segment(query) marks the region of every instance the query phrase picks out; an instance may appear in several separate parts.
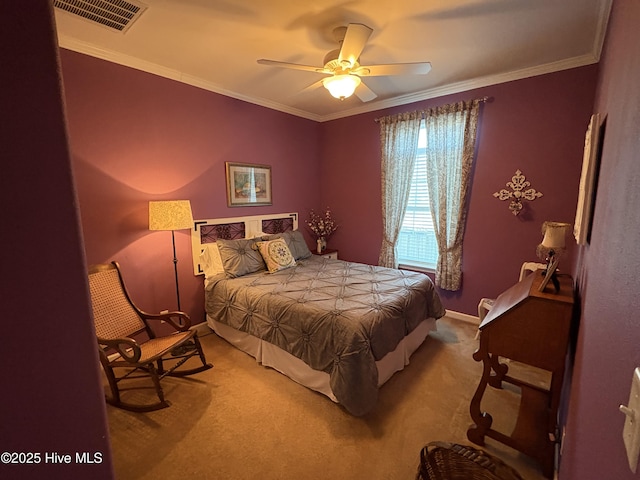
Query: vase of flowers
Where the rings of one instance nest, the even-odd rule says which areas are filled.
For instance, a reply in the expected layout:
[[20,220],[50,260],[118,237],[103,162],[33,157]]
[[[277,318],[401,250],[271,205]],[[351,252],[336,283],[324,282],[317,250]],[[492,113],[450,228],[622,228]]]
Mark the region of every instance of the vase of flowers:
[[338,226],[333,219],[330,208],[328,206],[322,214],[317,213],[313,210],[310,211],[308,220],[306,221],[306,225],[316,237],[317,247],[317,252],[321,253],[326,249],[327,243],[327,238],[337,230]]

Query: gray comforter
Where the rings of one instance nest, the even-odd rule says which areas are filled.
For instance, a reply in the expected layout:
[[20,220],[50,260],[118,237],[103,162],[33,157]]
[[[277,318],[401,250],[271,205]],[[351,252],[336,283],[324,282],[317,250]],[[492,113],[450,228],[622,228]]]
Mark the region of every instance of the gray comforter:
[[274,273],[259,272],[232,279],[216,276],[207,286],[206,311],[213,318],[232,327],[265,340],[301,359],[312,368],[329,374],[332,391],[339,402],[353,415],[362,415],[372,410],[376,403],[378,394],[376,361],[395,349],[402,338],[409,333],[425,318],[441,318],[445,311],[430,279],[422,274],[313,256],[297,262],[296,266]]

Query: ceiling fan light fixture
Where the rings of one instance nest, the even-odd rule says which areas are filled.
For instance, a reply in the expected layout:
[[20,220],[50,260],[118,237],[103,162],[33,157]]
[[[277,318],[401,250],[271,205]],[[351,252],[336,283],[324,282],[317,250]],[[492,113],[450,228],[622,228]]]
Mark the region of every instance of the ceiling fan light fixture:
[[358,76],[347,74],[336,75],[323,79],[322,83],[332,96],[341,100],[350,97],[361,83],[361,79]]

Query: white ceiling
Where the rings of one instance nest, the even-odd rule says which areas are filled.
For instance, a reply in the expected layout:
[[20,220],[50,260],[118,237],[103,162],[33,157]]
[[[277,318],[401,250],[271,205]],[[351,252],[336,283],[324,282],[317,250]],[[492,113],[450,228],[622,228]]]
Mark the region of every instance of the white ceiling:
[[[59,45],[65,48],[166,77],[239,99],[317,121],[324,121],[475,88],[598,62],[612,0],[316,0],[309,2],[294,0],[141,0],[147,8],[125,33],[117,32],[55,8]],[[374,100],[364,104],[355,95],[343,101],[335,99],[323,88],[301,92],[325,76],[314,72],[285,69],[256,64],[259,58],[321,66],[326,53],[338,47],[332,34],[334,27],[361,22],[374,30],[360,57],[361,65],[431,61],[432,71],[426,75],[364,78],[365,84],[379,96]]]

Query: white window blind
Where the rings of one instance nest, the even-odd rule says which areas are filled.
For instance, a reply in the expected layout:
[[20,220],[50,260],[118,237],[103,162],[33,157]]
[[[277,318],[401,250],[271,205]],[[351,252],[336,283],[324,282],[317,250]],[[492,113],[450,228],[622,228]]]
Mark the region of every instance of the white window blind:
[[415,267],[423,269],[436,269],[438,254],[436,239],[429,203],[429,193],[427,184],[426,163],[426,133],[423,121],[420,130],[418,151],[414,168],[408,203],[405,211],[405,215],[398,239],[397,246],[398,263],[402,266]]

